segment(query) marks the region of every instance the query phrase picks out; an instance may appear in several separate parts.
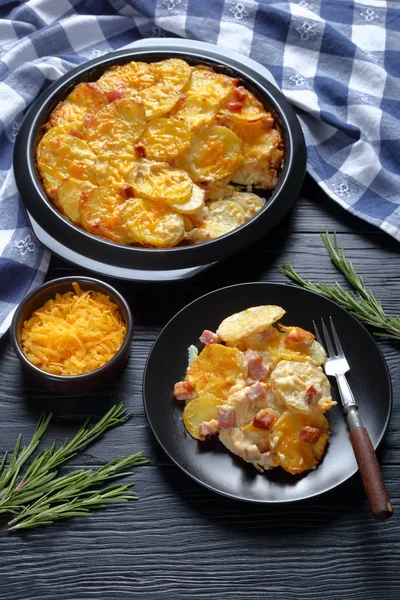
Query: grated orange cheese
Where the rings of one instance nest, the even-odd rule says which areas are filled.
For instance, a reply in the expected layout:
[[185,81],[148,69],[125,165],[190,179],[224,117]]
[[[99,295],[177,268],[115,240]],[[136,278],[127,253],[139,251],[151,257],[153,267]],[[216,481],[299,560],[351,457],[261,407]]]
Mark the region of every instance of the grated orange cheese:
[[62,294],[56,294],[55,298],[49,300],[26,321],[23,326],[21,340],[23,352],[30,362],[42,370],[55,375],[80,375],[96,370],[111,360],[121,347],[126,334],[126,327],[117,306],[107,295],[90,290],[84,292],[75,281],[72,285],[75,290]]

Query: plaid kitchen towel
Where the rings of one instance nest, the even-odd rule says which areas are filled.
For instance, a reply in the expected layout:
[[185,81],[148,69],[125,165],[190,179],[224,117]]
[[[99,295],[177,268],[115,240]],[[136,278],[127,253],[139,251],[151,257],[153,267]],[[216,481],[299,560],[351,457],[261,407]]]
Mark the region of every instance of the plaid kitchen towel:
[[302,124],[308,148],[308,170],[328,195],[350,212],[376,225],[400,241],[400,110],[400,3],[394,1],[366,0],[295,0],[291,2],[278,0],[131,0],[0,0],[0,322],[0,335],[8,328],[14,307],[27,293],[44,279],[50,254],[38,244],[30,230],[18,197],[11,165],[14,140],[25,111],[37,95],[51,82],[79,63],[130,44],[143,37],[184,37],[223,45],[253,58],[269,69],[296,110]]

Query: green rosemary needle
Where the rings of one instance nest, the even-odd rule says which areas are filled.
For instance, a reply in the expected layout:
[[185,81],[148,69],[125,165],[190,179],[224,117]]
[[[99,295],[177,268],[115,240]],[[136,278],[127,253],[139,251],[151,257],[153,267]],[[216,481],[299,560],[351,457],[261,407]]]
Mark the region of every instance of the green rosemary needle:
[[52,506],[47,504],[39,506],[30,512],[28,510],[19,521],[9,527],[9,531],[13,532],[18,530],[36,527],[43,525],[52,523],[57,520],[79,516],[91,516],[91,510],[104,508],[111,503],[120,503],[138,499],[138,496],[129,489],[134,484],[116,485],[92,493],[86,497],[76,497],[69,501]]
[[[48,478],[38,479],[33,486],[22,488],[18,494],[14,494],[2,507],[2,512],[16,514],[22,510],[17,520],[24,515],[27,510],[31,510],[33,506],[40,506],[44,504],[58,502],[75,497],[86,494],[89,487],[94,487],[110,481],[115,478],[121,478],[132,474],[132,472],[124,471],[124,469],[141,466],[149,462],[142,455],[142,451],[130,456],[117,458],[111,461],[96,471],[90,470],[76,470],[63,476]],[[29,504],[35,501],[35,504]]]
[[10,460],[8,467],[5,467],[8,453],[6,452],[2,460],[0,468],[0,506],[3,498],[8,497],[9,493],[14,487],[17,479],[23,466],[30,457],[37,447],[42,437],[46,431],[52,415],[51,414],[47,416],[43,414],[40,417],[31,440],[28,446],[21,448],[22,435],[20,433],[17,438],[13,453]]
[[[88,491],[88,488],[92,488],[115,479],[132,475],[132,471],[124,471],[124,469],[140,466],[149,463],[142,455],[142,451],[130,456],[117,458],[111,461],[96,471],[90,470],[77,470],[58,478],[36,490],[36,494],[26,495],[23,499],[26,504],[36,498],[35,502],[27,506],[13,519],[7,524],[12,526],[24,519],[24,520],[33,515],[37,515],[45,511],[48,516],[51,508],[57,508],[60,503],[69,502],[74,499],[81,499],[84,507],[86,504],[86,499],[94,493],[93,489]],[[21,506],[15,505],[14,509],[21,509]],[[75,507],[79,508],[80,504],[76,503]],[[105,492],[101,489],[99,493]]]
[[362,277],[358,275],[351,262],[347,260],[343,247],[339,247],[335,233],[332,242],[328,230],[320,234],[333,263],[343,274],[356,291],[347,291],[336,281],[330,286],[323,282],[319,281],[315,283],[300,276],[289,262],[279,267],[280,271],[296,285],[320,294],[336,302],[345,308],[358,319],[378,330],[375,335],[388,339],[400,340],[400,316],[387,315],[384,310],[381,303],[365,285]]
[[[23,489],[25,493],[49,482],[57,476],[57,468],[72,457],[79,451],[100,437],[108,429],[121,424],[127,420],[131,414],[124,407],[123,402],[117,406],[113,406],[92,428],[88,429],[88,419],[75,436],[70,440],[66,439],[62,445],[57,449],[55,440],[51,447],[39,452],[28,468],[21,480],[17,483],[21,468],[36,448],[50,421],[51,415],[41,417],[29,446],[20,452],[21,435],[18,436],[10,462],[0,477],[0,513],[9,512],[9,507],[14,505],[14,500]],[[6,462],[3,458],[2,464]]]

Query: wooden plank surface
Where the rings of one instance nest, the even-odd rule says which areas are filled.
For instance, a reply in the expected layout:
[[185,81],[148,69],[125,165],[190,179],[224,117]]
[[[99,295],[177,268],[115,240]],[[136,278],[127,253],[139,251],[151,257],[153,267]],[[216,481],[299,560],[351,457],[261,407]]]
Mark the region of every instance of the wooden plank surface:
[[[127,506],[111,508],[86,519],[76,519],[17,535],[8,534],[3,521],[0,530],[0,600],[59,600],[141,598],[148,600],[186,598],[307,600],[318,596],[329,600],[344,599],[393,600],[400,596],[397,571],[400,557],[400,376],[399,343],[379,342],[391,372],[394,391],[394,408],[388,430],[378,453],[396,514],[389,523],[376,523],[371,519],[358,474],[332,492],[304,502],[281,506],[257,506],[228,500],[202,488],[178,470],[161,451],[148,428],[141,397],[141,381],[145,361],[155,337],[170,318],[188,302],[213,289],[245,281],[285,281],[277,266],[288,260],[305,275],[332,281],[339,276],[324,250],[318,234],[326,227],[337,231],[348,256],[387,309],[398,313],[400,293],[400,256],[398,244],[384,234],[349,215],[332,203],[309,178],[292,213],[273,231],[249,249],[184,283],[145,284],[111,281],[131,302],[137,324],[129,364],[122,376],[102,390],[69,400],[41,390],[34,382],[24,377],[7,336],[0,340],[0,452],[11,448],[19,431],[28,439],[40,410],[53,410],[56,415],[47,439],[72,435],[84,414],[102,414],[108,404],[122,401],[135,412],[132,419],[71,461],[70,466],[96,467],[116,456],[144,449],[152,464],[137,470],[135,478],[140,501]],[[84,272],[53,258],[48,278]]]

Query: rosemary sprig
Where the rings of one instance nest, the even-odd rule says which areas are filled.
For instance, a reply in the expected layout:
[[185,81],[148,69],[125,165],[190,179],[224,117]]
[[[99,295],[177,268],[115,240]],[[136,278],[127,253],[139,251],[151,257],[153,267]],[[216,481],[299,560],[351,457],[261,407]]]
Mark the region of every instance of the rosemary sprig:
[[9,512],[9,507],[14,506],[15,498],[22,490],[26,492],[37,488],[44,483],[48,484],[57,476],[57,468],[75,455],[79,451],[96,440],[108,429],[121,424],[129,418],[130,414],[124,407],[122,402],[117,406],[113,406],[100,421],[95,424],[92,428],[88,430],[88,419],[71,441],[67,438],[57,450],[55,440],[51,447],[40,452],[31,463],[22,479],[17,483],[18,476],[23,465],[36,448],[43,434],[46,430],[51,417],[42,416],[40,419],[30,444],[20,452],[21,436],[18,436],[14,451],[9,464],[4,470],[0,478],[0,513]]
[[2,497],[7,496],[8,490],[13,488],[23,466],[33,453],[37,447],[42,437],[46,431],[50,420],[52,416],[51,414],[47,416],[43,414],[40,417],[30,443],[20,451],[22,437],[21,433],[17,438],[13,453],[11,457],[10,462],[7,468],[5,468],[8,452],[5,453],[1,462],[0,471],[0,505]]
[[[124,469],[141,466],[149,462],[142,455],[142,451],[130,456],[117,458],[111,461],[96,471],[90,470],[76,470],[60,477],[46,478],[35,482],[35,486],[27,488],[22,488],[20,492],[12,497],[2,508],[2,512],[16,514],[22,510],[18,518],[23,515],[34,506],[40,506],[44,504],[57,502],[86,494],[87,487],[93,487],[116,478],[124,477],[132,474],[132,472],[123,471]],[[36,501],[34,505],[29,504],[34,501]]]
[[69,501],[54,506],[48,505],[41,505],[31,512],[27,512],[21,520],[8,528],[11,532],[23,529],[37,527],[43,525],[52,523],[57,520],[79,516],[91,516],[91,510],[104,508],[110,503],[120,503],[138,499],[138,496],[129,489],[134,484],[122,485],[117,484],[99,491],[94,492],[86,497],[76,497]]
[[[85,508],[87,498],[93,496],[94,492],[87,489],[98,486],[113,479],[132,475],[132,471],[124,471],[124,469],[140,466],[149,463],[142,455],[142,451],[130,456],[114,459],[96,471],[90,470],[77,470],[56,479],[49,484],[42,487],[34,497],[37,498],[36,502],[27,506],[13,519],[7,524],[13,528],[17,523],[45,513],[47,518],[53,516],[52,509],[54,509],[54,513],[59,519],[59,504],[69,503],[73,500],[82,499],[74,504],[75,509]],[[130,484],[126,486],[111,486],[119,489],[123,492],[135,484]],[[24,499],[25,503],[30,501],[34,498],[28,495]],[[102,494],[112,489],[109,487],[104,490],[96,492]],[[137,499],[136,494],[132,492],[132,499]],[[16,504],[15,509],[22,508]]]
[[279,267],[280,271],[296,285],[320,294],[336,302],[345,308],[358,319],[377,329],[375,335],[388,339],[400,340],[400,316],[387,315],[384,310],[381,303],[365,285],[362,277],[358,275],[350,261],[346,258],[343,247],[339,247],[335,233],[332,242],[328,230],[320,235],[333,262],[357,292],[347,291],[336,281],[330,286],[323,282],[319,281],[315,283],[300,276],[289,262]]

